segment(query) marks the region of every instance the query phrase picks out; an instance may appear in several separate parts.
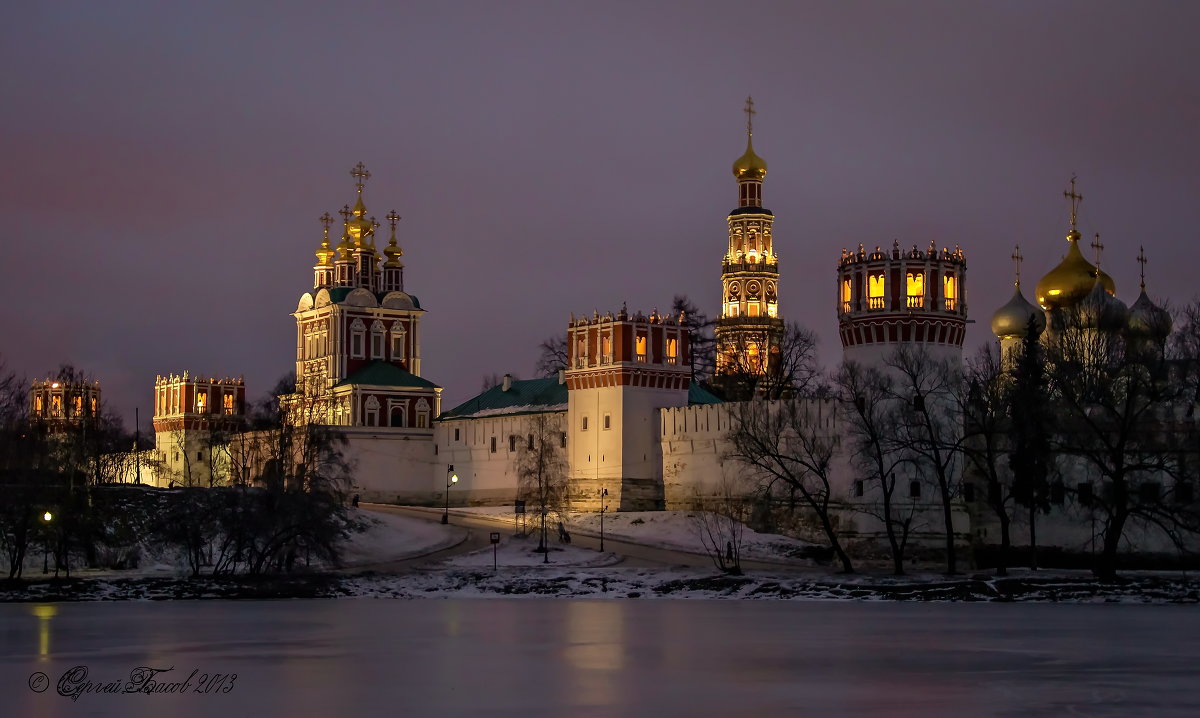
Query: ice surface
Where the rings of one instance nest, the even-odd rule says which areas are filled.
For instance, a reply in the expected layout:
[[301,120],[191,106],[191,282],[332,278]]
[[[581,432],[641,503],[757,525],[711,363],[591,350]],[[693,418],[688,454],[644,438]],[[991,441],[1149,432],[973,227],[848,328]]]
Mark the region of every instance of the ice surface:
[[[499,601],[399,601],[377,600],[0,605],[0,681],[5,687],[5,716],[317,716],[432,715],[557,716],[725,715],[894,716],[1171,716],[1200,715],[1194,667],[1200,663],[1200,611],[1182,606],[666,601]],[[126,680],[135,666],[175,667],[166,677],[184,678],[193,670],[238,674],[230,692],[217,694],[84,694],[75,702],[55,694],[58,677],[78,664],[88,667],[90,681]],[[25,684],[39,670],[49,678],[49,690],[36,694]]]

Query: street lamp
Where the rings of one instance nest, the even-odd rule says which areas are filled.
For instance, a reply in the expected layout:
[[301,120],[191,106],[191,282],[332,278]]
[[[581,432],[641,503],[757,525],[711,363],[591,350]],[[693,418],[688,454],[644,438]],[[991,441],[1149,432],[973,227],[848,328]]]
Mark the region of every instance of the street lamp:
[[44,512],[42,517],[47,527],[44,537],[44,557],[43,574],[48,574],[48,556],[49,550],[48,546],[49,536],[49,525],[53,518],[52,513],[48,510]]
[[604,552],[604,515],[606,511],[606,501],[608,494],[607,488],[599,489],[600,503],[601,501],[600,514],[600,551]]
[[448,524],[449,514],[448,515],[449,501],[449,491],[452,485],[456,484],[459,479],[458,475],[454,472],[454,468],[452,464],[449,464],[447,470],[447,478],[445,500],[445,509],[441,521],[442,524]]

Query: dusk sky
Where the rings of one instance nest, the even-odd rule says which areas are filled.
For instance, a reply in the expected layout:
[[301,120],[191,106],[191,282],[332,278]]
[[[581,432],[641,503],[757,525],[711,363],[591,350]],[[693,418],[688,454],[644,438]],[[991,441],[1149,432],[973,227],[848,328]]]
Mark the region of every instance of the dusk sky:
[[106,400],[131,423],[135,404],[148,427],[155,374],[243,375],[254,398],[294,367],[294,305],[311,284],[322,213],[354,201],[350,168],[361,160],[371,172],[364,196],[370,215],[399,211],[406,286],[423,304],[423,375],[444,387],[444,409],[476,393],[485,373],[531,376],[541,340],[564,330],[570,311],[669,308],[673,294],[687,294],[710,315],[717,314],[727,214],[737,203],[730,163],[744,151],[744,98],[756,101],[755,148],[769,163],[763,203],[775,212],[782,314],[817,331],[826,364],[838,360],[834,272],[842,246],[960,244],[967,255],[968,354],[990,338],[989,317],[1011,294],[1013,244],[1021,243],[1027,291],[1064,253],[1069,208],[1062,194],[1072,173],[1079,175],[1082,234],[1103,233],[1104,265],[1126,303],[1137,298],[1139,244],[1146,247],[1149,293],[1178,306],[1194,299],[1199,250],[1200,2],[756,2],[132,3],[110,1],[13,3],[0,12],[3,99],[1,223],[8,271],[0,317],[8,368],[33,379],[68,361],[101,380]]

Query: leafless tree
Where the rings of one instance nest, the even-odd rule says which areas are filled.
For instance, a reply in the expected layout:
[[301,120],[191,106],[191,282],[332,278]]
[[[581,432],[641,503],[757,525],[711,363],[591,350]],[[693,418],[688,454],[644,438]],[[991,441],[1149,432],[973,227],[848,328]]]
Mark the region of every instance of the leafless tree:
[[749,516],[748,487],[742,486],[726,477],[722,477],[715,494],[702,493],[697,490],[695,496],[696,510],[689,514],[693,528],[716,567],[723,572],[733,575],[742,575],[741,556],[745,523]]
[[715,340],[713,336],[715,321],[708,318],[706,314],[699,310],[686,295],[675,295],[672,305],[671,316],[682,317],[684,326],[689,334],[689,350],[691,358],[692,380],[698,383],[709,381],[715,369]]
[[731,404],[730,457],[756,470],[765,480],[761,489],[769,493],[772,484],[780,483],[790,491],[798,494],[815,515],[828,542],[841,563],[844,572],[853,573],[852,563],[840,541],[833,512],[838,507],[832,483],[833,463],[840,446],[839,435],[831,425],[838,406],[832,399],[800,399],[793,396],[777,401],[756,400]]
[[808,395],[817,386],[820,371],[816,358],[817,339],[814,333],[798,324],[785,325],[764,320],[759,329],[739,332],[727,343],[717,349],[723,353],[721,373],[713,379],[713,383],[722,393],[727,400],[737,401],[755,398],[777,399],[792,395]]
[[539,346],[539,357],[535,369],[535,375],[541,377],[556,377],[561,369],[567,369],[568,355],[567,339],[565,334],[556,334],[543,341]]
[[513,459],[518,482],[518,498],[527,501],[540,518],[541,524],[540,528],[539,551],[548,551],[547,536],[547,520],[561,521],[568,499],[568,465],[561,446],[563,424],[561,414],[539,413],[529,415],[527,427],[529,434],[517,443],[521,448]]
[[864,483],[863,500],[858,506],[858,510],[880,521],[885,530],[896,576],[903,574],[906,547],[917,518],[915,502],[901,503],[896,493],[897,485],[896,473],[903,470],[910,460],[894,439],[898,422],[893,379],[874,367],[865,367],[851,360],[842,364],[834,379],[834,388],[842,413],[846,447],[850,452],[852,463]]
[[930,478],[937,491],[942,515],[947,575],[957,573],[957,565],[953,519],[955,504],[961,490],[962,446],[963,442],[962,391],[962,373],[959,367],[950,362],[936,360],[923,349],[901,345],[884,361],[894,378],[889,384],[895,409],[895,438],[916,474]]

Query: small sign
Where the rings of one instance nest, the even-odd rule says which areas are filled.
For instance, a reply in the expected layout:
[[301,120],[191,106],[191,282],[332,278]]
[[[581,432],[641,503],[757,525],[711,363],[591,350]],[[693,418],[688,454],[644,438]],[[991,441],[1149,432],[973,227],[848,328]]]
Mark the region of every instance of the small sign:
[[515,514],[521,515],[526,513],[525,508],[525,500],[515,500]]
[[500,541],[500,533],[496,532],[492,532],[490,535],[490,542],[493,544],[498,544]]

